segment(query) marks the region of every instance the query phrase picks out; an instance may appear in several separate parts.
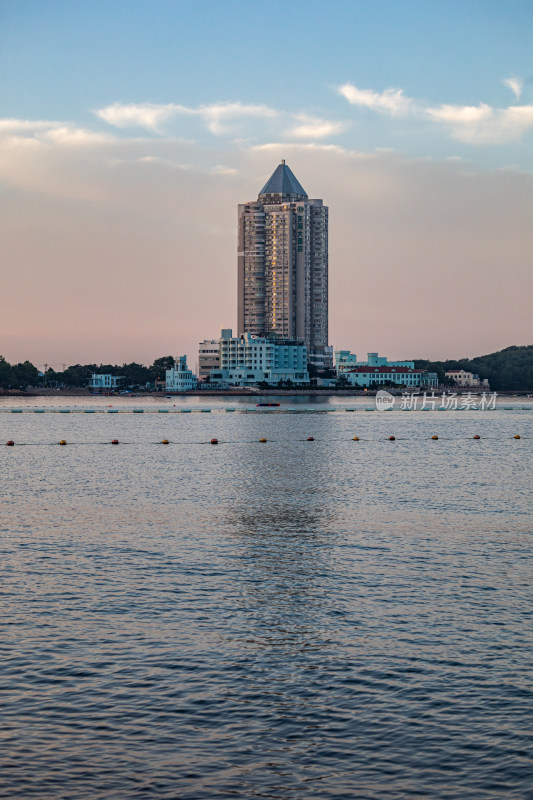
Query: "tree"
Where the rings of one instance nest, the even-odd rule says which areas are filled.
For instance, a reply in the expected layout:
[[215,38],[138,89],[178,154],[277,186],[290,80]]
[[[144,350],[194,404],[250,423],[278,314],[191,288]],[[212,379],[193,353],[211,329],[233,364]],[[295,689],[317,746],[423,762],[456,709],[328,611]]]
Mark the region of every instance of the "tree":
[[39,377],[39,371],[33,364],[26,360],[25,362],[19,363],[12,367],[12,383],[18,388],[24,389],[28,386],[33,386],[37,384]]
[[5,388],[9,388],[11,384],[12,376],[12,369],[11,365],[7,362],[4,356],[0,356],[0,387]]
[[79,364],[70,366],[61,373],[56,373],[58,382],[70,387],[81,387],[86,386],[89,382],[93,373],[97,371],[96,365],[80,365]]
[[155,359],[153,363],[150,368],[150,372],[151,380],[154,381],[165,377],[166,370],[173,368],[175,362],[175,358],[169,355],[169,356],[162,357]]
[[130,362],[132,363],[122,365],[120,369],[120,375],[124,376],[125,380],[124,383],[128,386],[134,386],[138,387],[145,386],[147,382],[149,382],[151,378],[150,368],[135,362]]

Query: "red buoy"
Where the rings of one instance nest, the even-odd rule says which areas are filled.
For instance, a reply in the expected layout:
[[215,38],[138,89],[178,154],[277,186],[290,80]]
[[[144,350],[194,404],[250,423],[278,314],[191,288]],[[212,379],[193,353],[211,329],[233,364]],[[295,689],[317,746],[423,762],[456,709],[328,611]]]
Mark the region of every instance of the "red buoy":
[[210,442],[213,446],[214,445],[218,444],[218,439],[214,438],[210,440]]
[[314,441],[314,437],[310,436],[307,440],[310,441]]
[[395,438],[397,437],[393,436],[389,436],[389,440],[391,441],[395,441]]
[[14,446],[14,442],[13,440],[9,440],[6,442],[6,446]]
[[473,438],[476,440],[479,440],[480,439],[480,435],[475,434]]
[[116,445],[120,444],[118,439],[113,439],[111,442],[111,444]]

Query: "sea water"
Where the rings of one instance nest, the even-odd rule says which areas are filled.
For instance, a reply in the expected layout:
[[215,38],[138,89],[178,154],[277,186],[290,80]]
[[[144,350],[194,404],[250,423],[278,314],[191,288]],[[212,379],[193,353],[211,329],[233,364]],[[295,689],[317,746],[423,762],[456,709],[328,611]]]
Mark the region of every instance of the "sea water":
[[[251,399],[195,400],[35,399],[2,401],[0,419],[0,611],[0,797],[48,800],[94,800],[250,798],[306,799],[321,798],[527,798],[533,795],[531,732],[531,575],[533,412],[519,410],[366,413],[369,401],[292,399],[262,414]],[[191,408],[193,413],[156,413],[162,409]],[[194,413],[201,404],[212,414]]]

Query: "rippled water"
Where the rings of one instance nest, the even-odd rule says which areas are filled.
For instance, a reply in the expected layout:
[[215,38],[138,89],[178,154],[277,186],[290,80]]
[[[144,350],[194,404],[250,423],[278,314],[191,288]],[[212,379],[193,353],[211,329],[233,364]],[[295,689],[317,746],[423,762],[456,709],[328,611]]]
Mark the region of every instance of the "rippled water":
[[15,440],[15,448],[0,446],[1,504],[0,797],[48,800],[95,800],[249,798],[532,798],[531,721],[531,496],[533,413],[525,411],[398,413],[346,413],[340,404],[332,414],[269,414],[0,414],[0,441]]

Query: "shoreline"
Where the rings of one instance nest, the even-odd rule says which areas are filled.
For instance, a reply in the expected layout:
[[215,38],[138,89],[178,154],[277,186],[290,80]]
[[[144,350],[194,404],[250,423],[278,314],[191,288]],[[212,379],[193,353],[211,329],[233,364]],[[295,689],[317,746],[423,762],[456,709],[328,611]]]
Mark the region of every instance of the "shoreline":
[[[44,388],[31,391],[15,390],[0,390],[0,399],[20,397],[24,398],[39,397],[82,397],[111,398],[115,401],[123,399],[150,398],[156,399],[193,397],[197,398],[220,397],[248,397],[252,398],[267,397],[303,397],[308,396],[321,397],[375,397],[378,390],[344,389],[335,390],[330,388],[292,389],[271,389],[254,391],[244,390],[210,390],[186,392],[137,392],[133,394],[104,394],[94,393],[82,388],[50,389]],[[494,392],[499,397],[530,397],[532,393],[527,390]],[[457,390],[457,396],[462,396],[470,392],[475,396],[482,396],[483,390]],[[401,396],[404,390],[387,387],[386,391],[395,396]],[[435,393],[438,397],[444,391],[449,392],[451,386],[444,389],[438,389]],[[484,393],[493,394],[492,390]],[[422,396],[423,392],[417,393]]]

